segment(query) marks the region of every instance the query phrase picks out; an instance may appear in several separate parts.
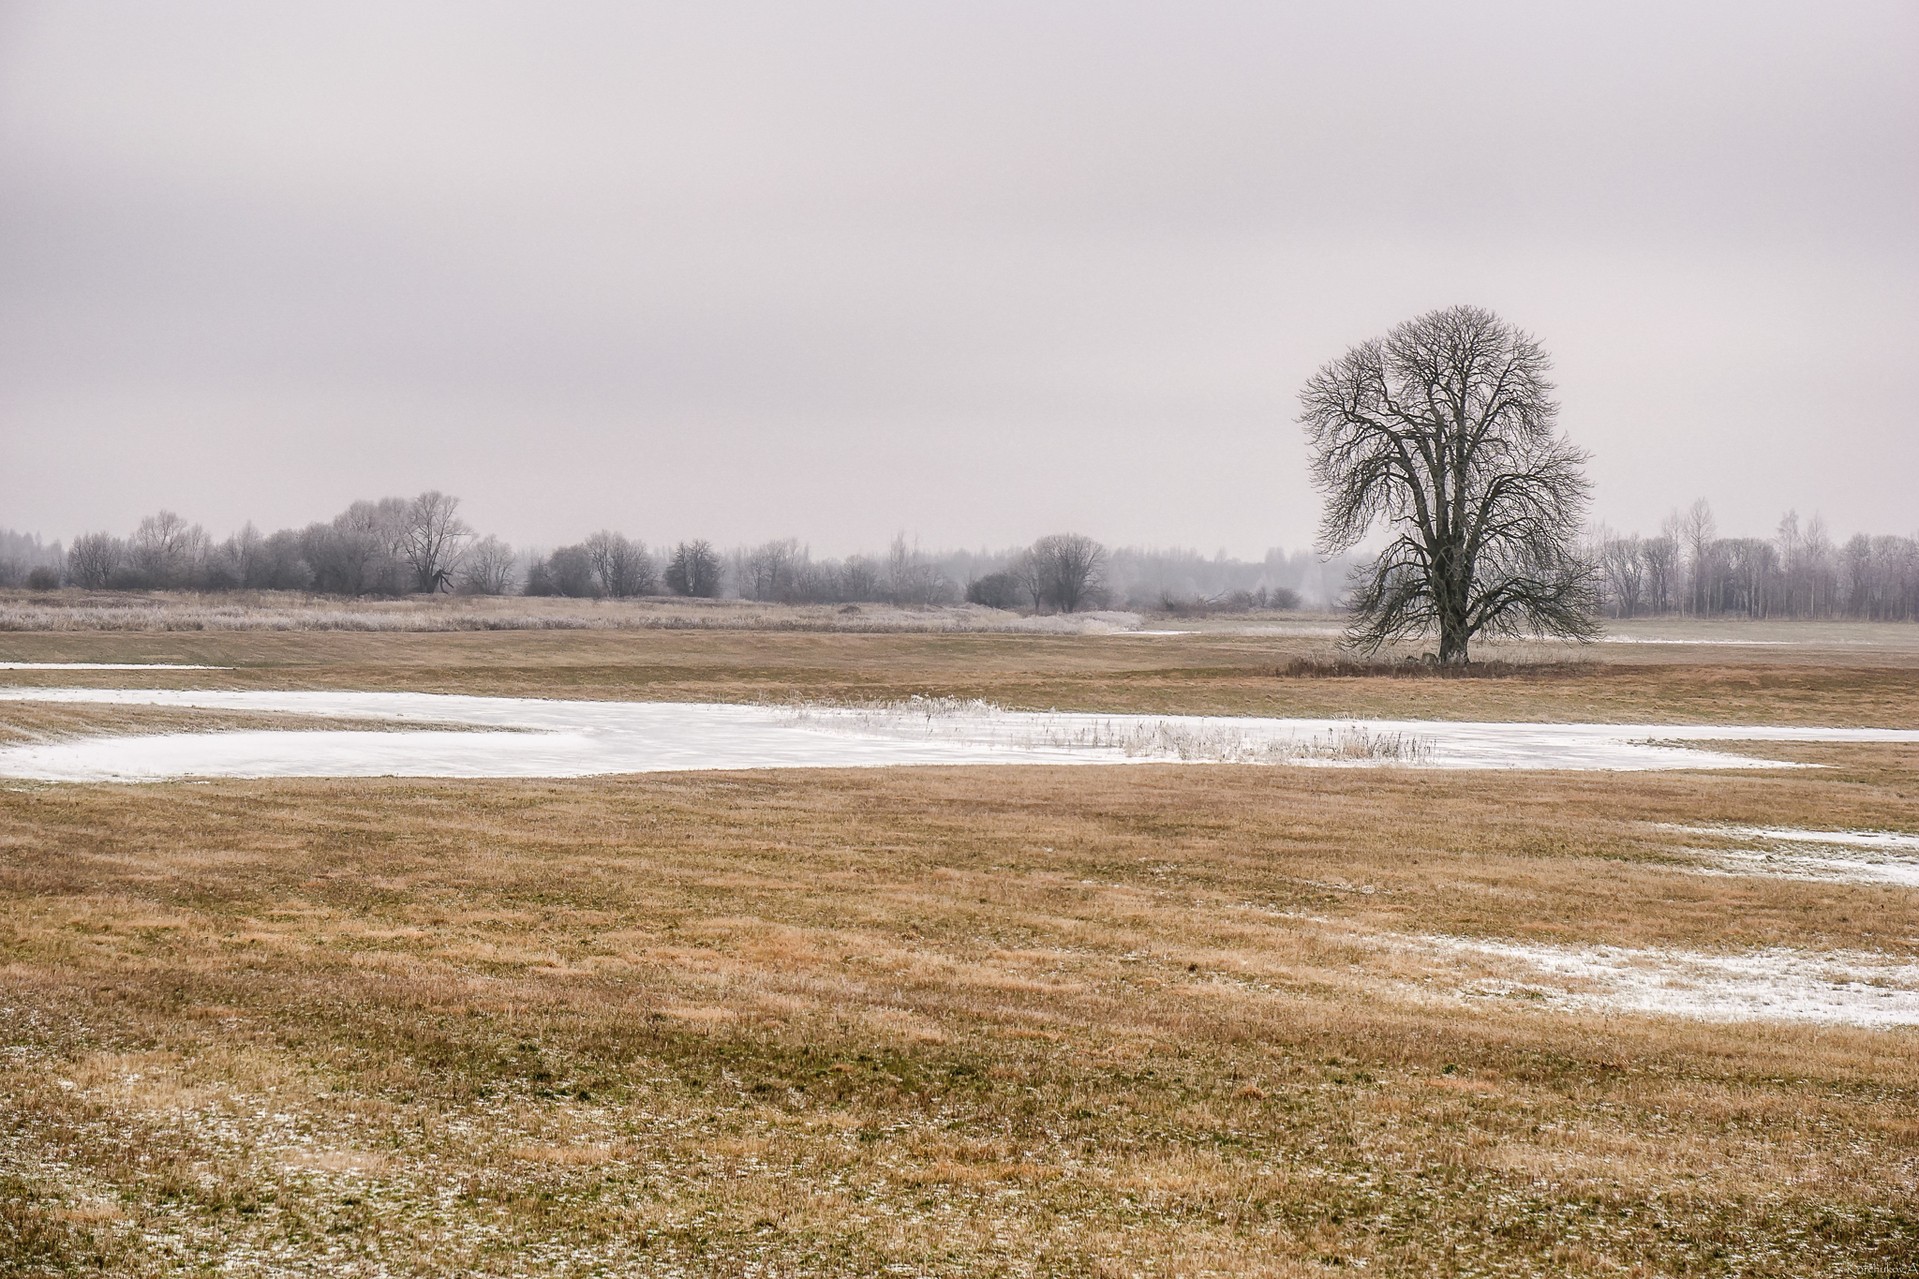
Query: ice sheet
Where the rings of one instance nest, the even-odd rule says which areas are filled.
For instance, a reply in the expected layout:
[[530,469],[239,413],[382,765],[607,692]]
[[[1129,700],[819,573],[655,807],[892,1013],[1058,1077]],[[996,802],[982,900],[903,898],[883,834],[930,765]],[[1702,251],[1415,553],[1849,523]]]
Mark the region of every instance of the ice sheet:
[[[1465,769],[1626,770],[1781,767],[1766,761],[1672,742],[1919,742],[1919,730],[1758,726],[1554,724],[1124,715],[1007,711],[979,703],[916,701],[877,709],[523,699],[399,692],[61,689],[0,688],[0,700],[151,706],[391,721],[420,731],[261,730],[92,737],[0,747],[0,776],[64,781],[153,780],[181,777],[363,776],[550,777],[675,770],[954,764],[1180,762],[1288,762],[1321,766],[1400,766]],[[451,725],[503,731],[443,731]]]

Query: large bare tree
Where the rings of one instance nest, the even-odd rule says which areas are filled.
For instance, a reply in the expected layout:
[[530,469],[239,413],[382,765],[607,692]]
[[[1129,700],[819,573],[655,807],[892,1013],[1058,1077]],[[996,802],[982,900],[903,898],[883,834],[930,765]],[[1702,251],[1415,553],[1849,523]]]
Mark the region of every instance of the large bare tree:
[[665,584],[670,591],[678,595],[708,598],[718,596],[721,585],[722,563],[711,544],[703,539],[681,542],[674,548],[665,571]]
[[396,522],[396,552],[412,571],[414,590],[429,593],[447,589],[465,543],[471,536],[471,528],[456,514],[460,499],[430,490],[405,503]]
[[518,555],[511,546],[497,537],[489,535],[472,544],[461,558],[459,577],[461,590],[467,594],[504,596],[513,590],[518,576]]
[[1024,564],[1035,586],[1036,607],[1050,604],[1061,612],[1070,613],[1090,605],[1102,592],[1107,561],[1105,547],[1084,534],[1055,534],[1040,538],[1026,553]]
[[124,561],[126,549],[119,540],[104,532],[89,532],[75,538],[68,552],[68,575],[73,584],[88,589],[105,589],[111,585],[114,574]]
[[617,598],[655,594],[658,590],[657,574],[651,557],[644,545],[611,530],[602,530],[590,536],[582,545],[600,585],[600,595]]
[[1358,577],[1349,643],[1369,653],[1390,642],[1436,633],[1442,663],[1465,663],[1475,637],[1528,632],[1591,639],[1597,632],[1593,568],[1575,550],[1590,490],[1583,473],[1586,456],[1558,434],[1549,356],[1535,339],[1481,308],[1461,306],[1427,313],[1349,351],[1314,374],[1300,394],[1314,480],[1326,500],[1318,549],[1328,555],[1353,549],[1382,523],[1392,539]]
[[169,589],[187,586],[194,577],[194,571],[205,554],[208,542],[204,529],[171,511],[163,510],[140,521],[131,542],[130,555],[134,565],[150,587]]

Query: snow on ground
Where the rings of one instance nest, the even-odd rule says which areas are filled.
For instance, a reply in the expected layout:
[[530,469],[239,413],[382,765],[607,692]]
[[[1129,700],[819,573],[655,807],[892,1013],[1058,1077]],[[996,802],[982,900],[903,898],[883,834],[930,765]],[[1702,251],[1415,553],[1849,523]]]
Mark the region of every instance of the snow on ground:
[[1705,863],[1693,870],[1705,874],[1765,876],[1815,881],[1885,884],[1919,888],[1919,835],[1864,831],[1826,831],[1761,827],[1681,827],[1672,828],[1687,834],[1710,835],[1739,841],[1748,846],[1717,850],[1690,850]]
[[1755,647],[1788,647],[1812,644],[1818,641],[1717,638],[1650,637],[1608,634],[1600,637],[1597,642],[1607,644]]
[[1007,711],[984,703],[924,699],[866,708],[543,700],[394,692],[165,690],[0,688],[0,700],[150,706],[391,721],[417,731],[260,730],[101,736],[0,747],[0,776],[60,781],[157,780],[180,777],[366,776],[551,777],[680,770],[959,764],[1087,764],[1171,761],[1495,769],[1616,770],[1780,767],[1763,760],[1677,744],[1714,741],[1919,742],[1919,730],[1701,725],[1551,724],[1166,716]]
[[1776,947],[1730,954],[1604,946],[1551,946],[1445,937],[1406,938],[1402,945],[1450,956],[1472,966],[1516,967],[1519,972],[1477,979],[1464,987],[1466,996],[1534,999],[1555,1007],[1673,1016],[1719,1021],[1780,1020],[1881,1028],[1919,1024],[1919,963],[1868,951],[1805,952]]
[[0,661],[0,670],[37,671],[127,671],[150,670],[227,670],[231,667],[192,664],[150,663],[45,662]]

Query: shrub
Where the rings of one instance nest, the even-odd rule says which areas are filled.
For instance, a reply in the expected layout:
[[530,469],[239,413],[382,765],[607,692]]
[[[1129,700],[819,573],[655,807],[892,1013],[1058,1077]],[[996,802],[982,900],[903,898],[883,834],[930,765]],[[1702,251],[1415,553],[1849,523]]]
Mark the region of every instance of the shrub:
[[1001,610],[1016,611],[1027,598],[1027,593],[1022,583],[1014,573],[1002,571],[985,575],[969,582],[964,595],[968,603]]

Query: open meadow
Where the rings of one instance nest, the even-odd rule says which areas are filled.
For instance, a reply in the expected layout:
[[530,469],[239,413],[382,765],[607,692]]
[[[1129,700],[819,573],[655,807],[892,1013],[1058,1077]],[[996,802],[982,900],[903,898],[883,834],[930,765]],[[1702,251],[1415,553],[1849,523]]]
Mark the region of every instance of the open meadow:
[[[677,771],[574,777],[207,777],[143,783],[0,781],[0,1272],[27,1275],[1176,1275],[1903,1276],[1919,1273],[1919,742],[1722,742],[1766,766],[1734,770],[1426,769],[1414,755],[1335,766],[1163,762]],[[1058,633],[821,617],[807,630],[647,623],[518,629],[375,627],[140,629],[58,624],[0,634],[0,682],[13,688],[405,692],[601,701],[857,706],[922,696],[1017,710],[1414,720],[1919,728],[1919,628],[1665,623],[1619,628],[1610,643],[1489,649],[1474,675],[1356,668],[1337,657],[1326,620],[1256,619]],[[0,748],[111,733],[411,731],[405,724],[173,706],[58,703],[0,700]]]

